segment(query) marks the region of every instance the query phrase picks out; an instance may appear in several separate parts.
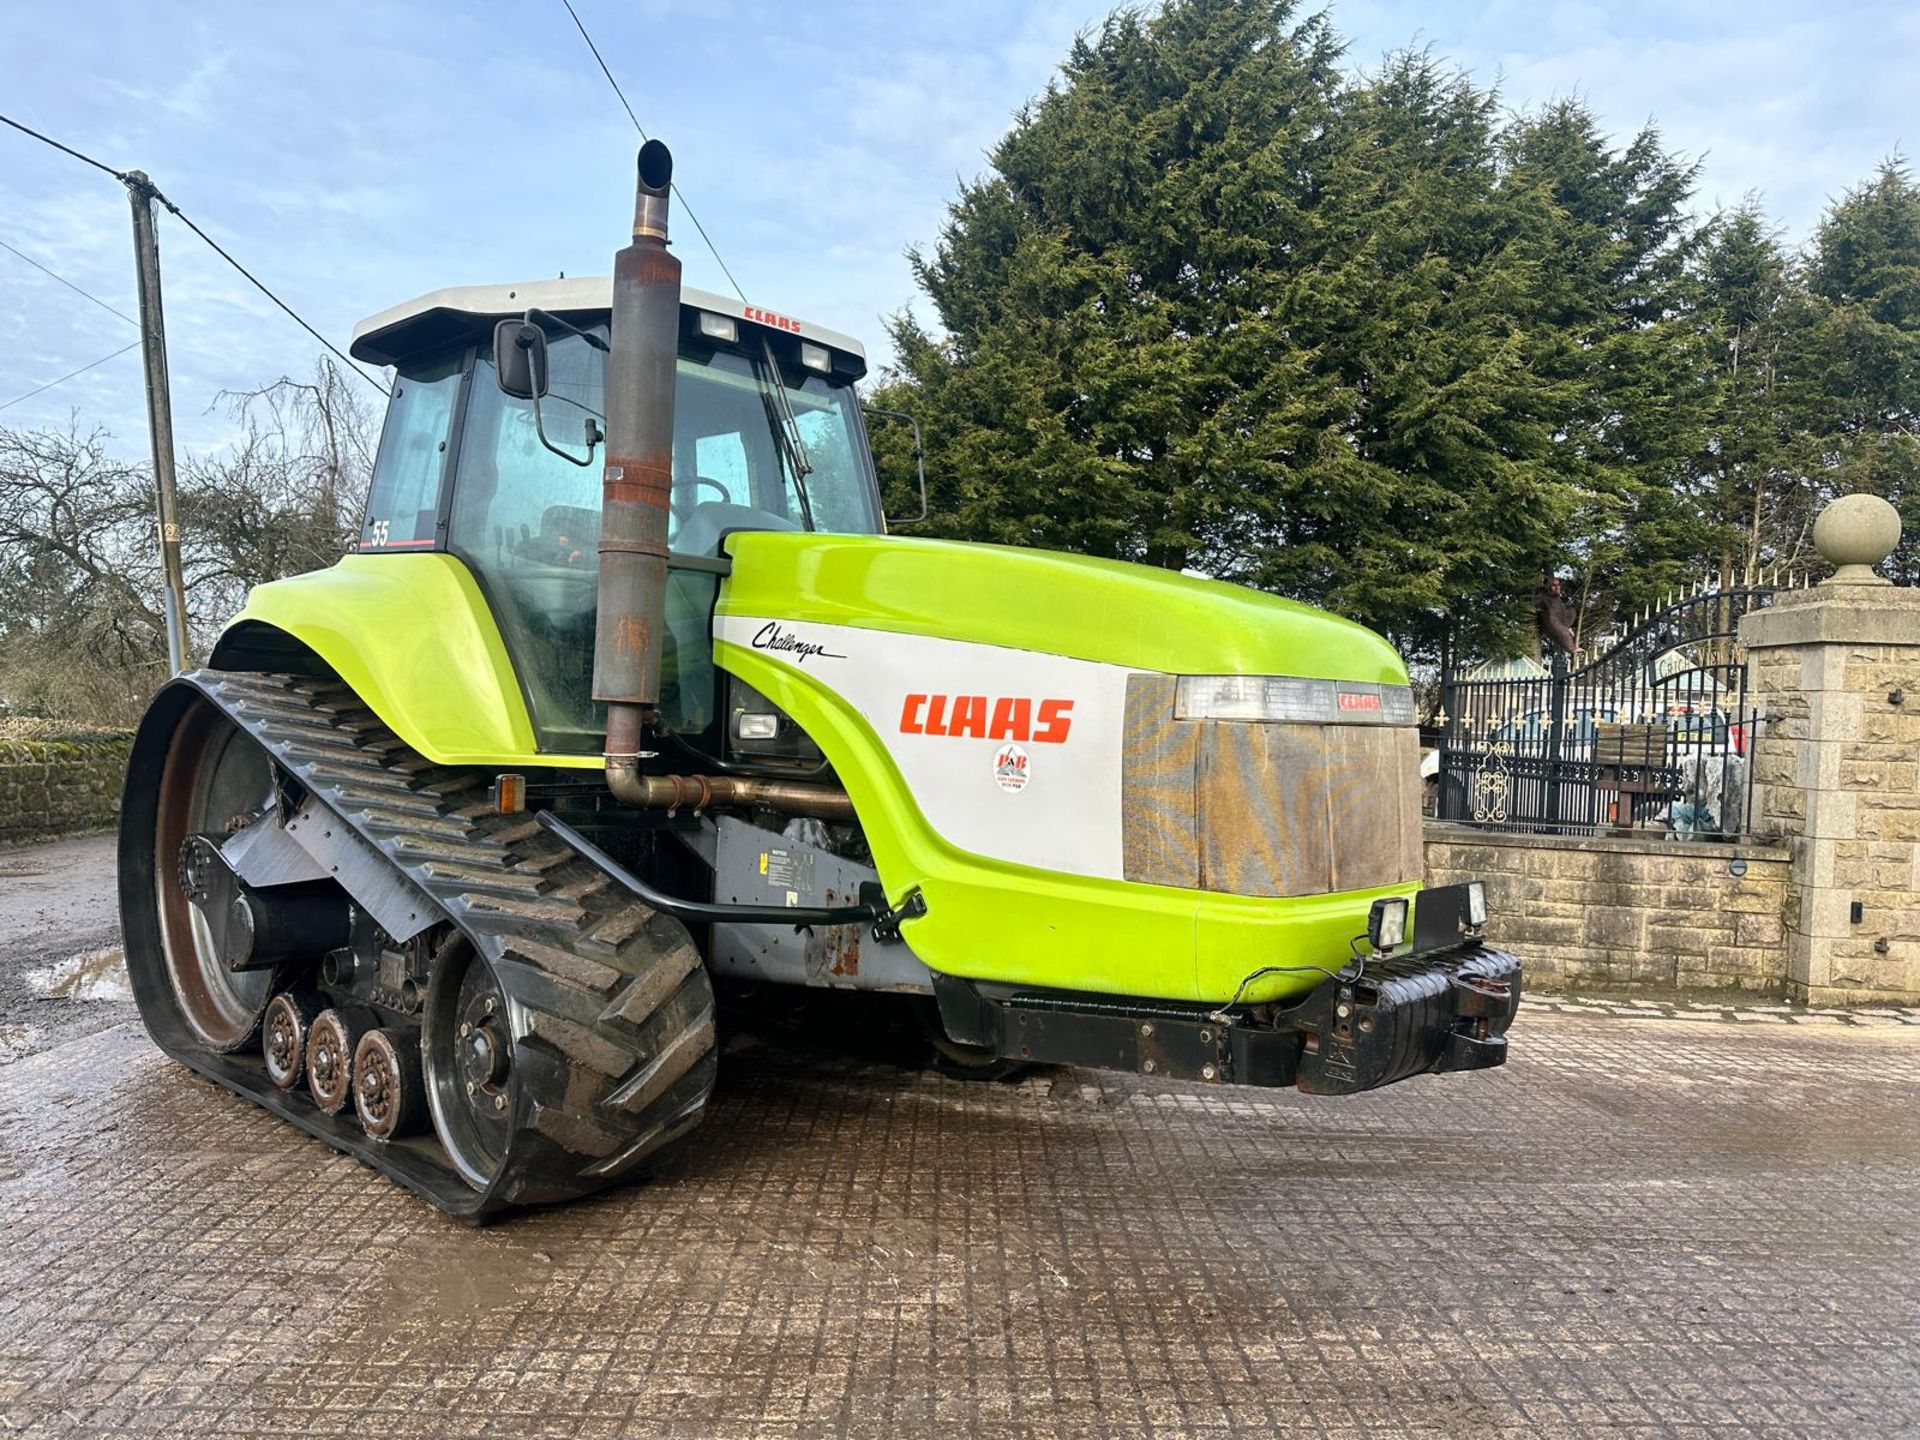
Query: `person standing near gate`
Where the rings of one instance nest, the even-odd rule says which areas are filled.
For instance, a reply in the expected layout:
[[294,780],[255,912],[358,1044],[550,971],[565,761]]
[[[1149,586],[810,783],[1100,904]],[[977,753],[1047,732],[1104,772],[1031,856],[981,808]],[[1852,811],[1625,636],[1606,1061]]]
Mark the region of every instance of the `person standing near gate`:
[[1563,592],[1562,580],[1558,575],[1548,574],[1534,591],[1533,603],[1542,661],[1548,660],[1547,647],[1551,646],[1569,657],[1580,653],[1574,629],[1576,618],[1574,608]]

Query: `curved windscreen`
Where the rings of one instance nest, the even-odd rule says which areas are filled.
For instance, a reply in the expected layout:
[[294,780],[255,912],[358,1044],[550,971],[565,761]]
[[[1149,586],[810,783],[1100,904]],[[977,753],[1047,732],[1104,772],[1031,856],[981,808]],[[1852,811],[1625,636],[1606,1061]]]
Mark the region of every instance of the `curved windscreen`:
[[[489,355],[476,358],[458,445],[449,521],[449,546],[467,561],[487,593],[526,689],[536,725],[550,749],[592,749],[603,732],[603,712],[590,701],[603,453],[580,466],[547,448],[536,429],[533,404],[501,393]],[[741,529],[799,529],[872,534],[881,528],[852,386],[790,371],[781,378],[794,423],[789,428],[763,362],[728,350],[682,355],[678,363],[669,544],[677,554],[717,555],[725,532]],[[708,629],[716,576],[677,569],[670,578],[661,712],[669,726],[682,733],[706,730],[716,711]],[[550,444],[584,461],[588,421],[605,428],[605,353],[577,336],[549,345],[549,391],[539,402],[541,428]]]

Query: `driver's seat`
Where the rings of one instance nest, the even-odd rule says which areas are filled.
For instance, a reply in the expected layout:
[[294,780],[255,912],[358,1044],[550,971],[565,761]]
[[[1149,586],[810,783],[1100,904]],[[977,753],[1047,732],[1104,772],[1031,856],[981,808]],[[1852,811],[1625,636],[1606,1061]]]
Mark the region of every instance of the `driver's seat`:
[[[515,548],[519,558],[547,564],[582,564],[582,557],[596,557],[601,528],[601,515],[597,509],[570,505],[554,504],[542,511],[539,534],[522,539]],[[598,561],[586,560],[589,567]]]
[[682,553],[717,557],[723,537],[730,532],[744,530],[797,532],[801,527],[789,519],[758,508],[728,502],[710,501],[695,506],[674,536],[671,548]]

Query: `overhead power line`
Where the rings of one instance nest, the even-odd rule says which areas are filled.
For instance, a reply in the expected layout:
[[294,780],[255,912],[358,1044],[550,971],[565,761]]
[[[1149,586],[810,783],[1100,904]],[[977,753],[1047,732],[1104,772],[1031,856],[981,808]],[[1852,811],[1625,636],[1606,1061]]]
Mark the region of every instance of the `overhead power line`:
[[[589,48],[600,69],[628,115],[643,142],[649,139],[622,90],[570,0],[561,1]],[[748,303],[742,289],[718,251],[712,239],[675,182],[670,182],[673,195],[694,226],[736,295],[744,306]]]
[[132,188],[143,189],[175,216],[204,243],[331,353],[346,364],[348,371],[386,395],[392,394],[387,387],[360,368],[358,364],[336,347],[243,265],[209,236],[168,197],[143,177],[138,179],[0,113],[0,122],[113,177]]
[[369,375],[354,361],[330,342],[267,286],[207,234],[173,202],[156,190],[155,198],[217,254],[304,330],[347,366],[350,373],[357,375],[385,395],[392,396],[388,387]]
[[0,249],[4,249],[62,285],[87,299],[97,306],[127,323],[137,326],[138,322],[129,316],[5,241],[0,240]]
[[127,179],[126,174],[111,167],[100,161],[4,115],[0,115],[0,122],[30,136],[123,182]]
[[0,412],[5,410],[97,367],[139,346],[141,342],[136,340],[107,355],[12,399],[0,404]]

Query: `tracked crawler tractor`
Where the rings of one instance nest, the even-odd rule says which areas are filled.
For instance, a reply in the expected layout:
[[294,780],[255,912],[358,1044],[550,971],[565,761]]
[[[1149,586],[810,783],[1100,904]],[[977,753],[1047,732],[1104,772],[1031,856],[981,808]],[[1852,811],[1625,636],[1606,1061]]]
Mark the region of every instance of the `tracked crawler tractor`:
[[855,387],[866,366],[858,343],[805,322],[686,289],[666,244],[669,156],[653,142],[641,152],[635,231],[611,278],[437,291],[363,322],[352,352],[397,371],[359,544],[334,568],[257,588],[200,670],[171,681],[143,719],[130,760],[120,842],[123,921],[131,979],[147,1027],[164,1051],[463,1217],[575,1196],[640,1171],[699,1122],[716,1076],[715,996],[751,992],[775,1011],[808,993],[870,991],[917,1018],[944,1068],[985,1076],[1028,1062],[1069,1062],[1194,1081],[1351,1093],[1416,1075],[1499,1065],[1520,991],[1518,962],[1484,943],[1481,888],[1422,889],[1415,720],[1404,667],[1381,638],[1319,611],[1242,589],[1121,563],[887,536]]

